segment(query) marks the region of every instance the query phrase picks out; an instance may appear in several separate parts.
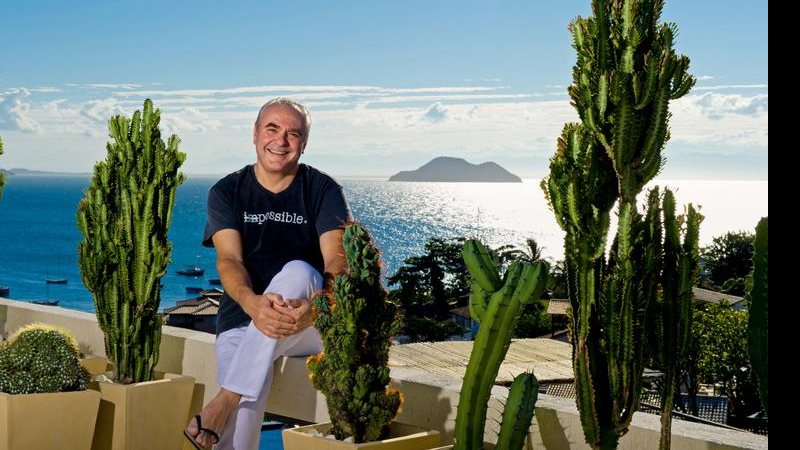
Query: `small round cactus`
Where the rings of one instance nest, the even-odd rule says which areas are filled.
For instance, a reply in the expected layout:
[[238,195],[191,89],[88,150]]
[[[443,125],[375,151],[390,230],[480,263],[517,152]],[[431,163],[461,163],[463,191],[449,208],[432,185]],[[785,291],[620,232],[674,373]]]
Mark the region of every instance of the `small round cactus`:
[[78,358],[79,351],[76,339],[66,330],[43,324],[34,324],[20,328],[8,341],[0,343],[0,392],[16,394],[48,393],[85,390],[90,377],[89,373],[81,365]]

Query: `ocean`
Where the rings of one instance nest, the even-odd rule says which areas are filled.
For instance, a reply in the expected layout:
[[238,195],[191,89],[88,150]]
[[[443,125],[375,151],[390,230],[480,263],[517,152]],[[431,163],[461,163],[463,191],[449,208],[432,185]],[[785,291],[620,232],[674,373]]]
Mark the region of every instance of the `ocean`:
[[[385,259],[384,274],[392,275],[407,257],[420,254],[428,237],[476,237],[493,246],[506,244],[523,245],[526,238],[533,237],[544,248],[544,256],[556,259],[563,257],[563,232],[559,229],[539,187],[539,180],[527,179],[520,183],[403,183],[374,179],[338,178],[344,188],[355,217],[370,230]],[[58,299],[62,307],[88,312],[94,312],[93,299],[82,283],[77,262],[77,247],[81,237],[75,221],[77,207],[89,180],[82,176],[17,176],[8,177],[4,196],[0,202],[0,284],[10,287],[9,298],[23,300]],[[211,287],[208,280],[217,277],[214,251],[201,246],[207,191],[218,178],[190,177],[178,190],[172,225],[169,234],[173,247],[172,261],[162,282],[161,309],[175,305],[177,301],[193,297],[186,287]],[[659,180],[657,184],[675,189],[679,207],[688,201],[700,206],[705,219],[701,227],[701,245],[710,244],[713,237],[732,231],[744,230],[753,232],[759,218],[768,214],[768,181]],[[189,265],[198,265],[206,270],[200,279],[178,275],[175,271]],[[45,278],[67,278],[67,284],[46,284]]]

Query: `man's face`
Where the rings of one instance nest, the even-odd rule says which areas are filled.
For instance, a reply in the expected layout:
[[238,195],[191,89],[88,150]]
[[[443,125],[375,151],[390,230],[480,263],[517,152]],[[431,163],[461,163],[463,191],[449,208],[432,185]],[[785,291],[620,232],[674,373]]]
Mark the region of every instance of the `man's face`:
[[254,127],[253,140],[257,153],[257,162],[266,172],[288,174],[294,172],[299,163],[299,159],[305,147],[306,133],[303,115],[290,106],[277,104],[265,109],[260,116]]

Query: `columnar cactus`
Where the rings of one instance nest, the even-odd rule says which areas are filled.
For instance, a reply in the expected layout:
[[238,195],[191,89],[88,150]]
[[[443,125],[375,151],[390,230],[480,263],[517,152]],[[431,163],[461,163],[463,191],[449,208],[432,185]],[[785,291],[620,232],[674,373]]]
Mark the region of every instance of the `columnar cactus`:
[[107,144],[107,158],[95,164],[93,178],[77,211],[77,222],[84,239],[79,245],[79,263],[84,283],[93,296],[99,325],[105,336],[106,354],[115,363],[114,380],[125,384],[151,380],[153,367],[157,364],[162,322],[159,312],[161,279],[171,258],[171,247],[167,235],[171,220],[177,187],[185,178],[178,170],[186,155],[178,150],[180,139],[173,134],[164,144],[159,128],[160,110],[154,110],[151,100],[146,99],[142,113],[137,110],[131,119],[117,115],[109,121],[110,136],[114,141]]
[[15,394],[49,393],[85,390],[90,378],[89,373],[83,368],[78,359],[79,351],[77,341],[67,330],[43,324],[33,324],[21,328],[15,332],[11,339],[0,344],[0,392]]
[[[687,213],[676,218],[674,194],[666,188],[663,195],[663,221],[664,233],[661,292],[655,299],[653,320],[650,333],[650,349],[655,360],[664,373],[663,384],[661,395],[661,427],[660,449],[669,449],[671,444],[671,426],[675,387],[681,369],[685,364],[689,351],[692,318],[693,286],[696,285],[699,273],[699,225],[703,218],[690,204],[687,209]],[[684,236],[682,244],[680,239],[682,231]]]
[[[686,95],[696,80],[687,73],[689,58],[676,55],[672,47],[676,29],[675,25],[658,23],[663,4],[660,0],[593,0],[593,17],[575,19],[570,26],[577,58],[569,93],[582,121],[564,126],[555,156],[551,160],[549,176],[543,180],[542,187],[561,227],[566,232],[565,251],[571,307],[571,334],[577,401],[587,442],[596,448],[615,448],[620,436],[626,432],[639,399],[643,366],[643,351],[647,312],[659,286],[660,232],[658,195],[651,196],[645,217],[636,210],[636,197],[664,164],[662,150],[668,137],[668,101]],[[617,199],[619,223],[612,248],[606,258],[610,210]]]
[[[3,194],[3,189],[5,182],[5,180],[6,176],[4,172],[0,171],[0,199],[2,198]],[[3,144],[1,136],[0,138],[0,155],[4,154],[3,153]]]
[[504,407],[500,431],[495,449],[519,450],[523,449],[534,414],[535,406],[538,396],[539,382],[533,373],[527,372],[517,375],[514,379],[510,388],[508,397]]
[[758,382],[761,401],[764,408],[768,412],[768,218],[764,217],[757,224],[754,245],[753,270],[748,282],[750,286],[747,295],[750,307],[749,311],[748,324],[749,333],[748,338],[750,361]]
[[339,441],[351,436],[356,444],[381,439],[389,422],[397,415],[403,399],[399,391],[387,387],[390,380],[388,362],[390,339],[400,328],[396,306],[388,301],[388,294],[380,280],[381,261],[380,254],[365,229],[353,222],[345,228],[343,240],[348,269],[347,273],[336,276],[323,295],[317,296],[314,300],[318,315],[314,323],[322,337],[324,352],[307,358],[311,378],[315,387],[325,395],[332,424],[332,432]]
[[466,240],[463,252],[465,263],[473,279],[470,301],[471,316],[481,324],[475,339],[460,394],[454,433],[454,450],[473,450],[482,448],[488,401],[501,363],[507,352],[516,323],[525,305],[539,299],[546,286],[548,267],[542,260],[533,264],[517,262],[511,263],[502,280],[498,272],[499,267],[482,244],[476,240]]

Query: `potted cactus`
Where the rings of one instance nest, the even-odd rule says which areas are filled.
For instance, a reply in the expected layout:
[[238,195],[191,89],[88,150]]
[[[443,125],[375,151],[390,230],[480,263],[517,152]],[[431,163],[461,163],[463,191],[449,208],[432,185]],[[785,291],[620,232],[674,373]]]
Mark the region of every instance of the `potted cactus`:
[[[283,430],[284,449],[347,449],[365,446],[377,449],[428,449],[439,445],[439,433],[392,422],[400,409],[402,398],[401,392],[388,387],[390,379],[388,364],[390,338],[399,328],[396,306],[388,301],[388,295],[380,280],[380,254],[365,229],[353,222],[345,228],[343,241],[347,263],[347,273],[336,276],[323,293],[314,299],[318,315],[315,322],[323,341],[323,353],[307,358],[311,381],[325,395],[331,422],[292,429]],[[330,433],[335,439],[323,437]]]
[[91,183],[78,207],[77,222],[84,239],[79,245],[79,263],[84,283],[93,296],[99,325],[105,336],[106,354],[113,364],[112,382],[101,382],[98,386],[105,401],[100,411],[93,448],[174,448],[180,445],[182,429],[188,414],[193,388],[193,378],[153,372],[158,360],[162,321],[158,310],[160,302],[160,278],[165,274],[171,255],[171,245],[167,239],[177,187],[185,178],[178,170],[186,155],[178,150],[180,139],[173,135],[164,143],[159,130],[160,112],[147,98],[142,111],[136,111],[131,118],[118,115],[109,120],[109,134],[112,140],[107,145],[107,158],[95,165]]
[[51,448],[87,449],[91,446],[100,399],[99,392],[85,389],[91,377],[79,362],[79,349],[76,339],[66,330],[49,325],[38,323],[19,328],[8,341],[0,343],[0,450]]

